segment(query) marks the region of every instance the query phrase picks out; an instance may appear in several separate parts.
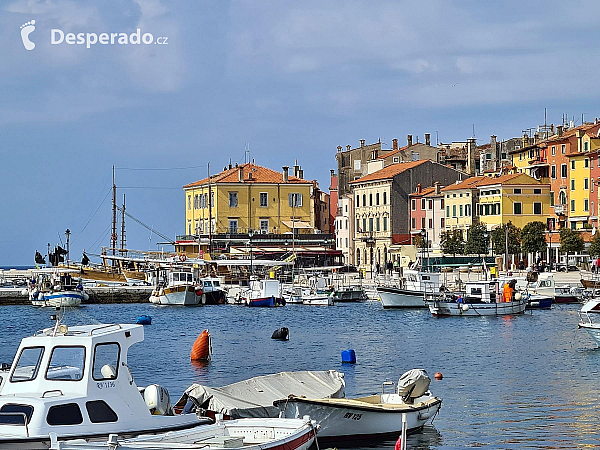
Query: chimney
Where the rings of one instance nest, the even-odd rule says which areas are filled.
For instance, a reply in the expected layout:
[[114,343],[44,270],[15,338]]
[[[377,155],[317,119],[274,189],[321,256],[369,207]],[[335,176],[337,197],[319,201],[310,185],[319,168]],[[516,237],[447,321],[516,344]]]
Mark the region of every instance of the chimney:
[[440,193],[440,186],[439,182],[436,181],[434,184],[434,188],[435,192],[436,195]]
[[283,176],[283,182],[286,183],[288,182],[288,173],[289,167],[287,166],[282,166]]
[[351,145],[347,145],[346,147],[347,151],[350,151],[351,149]]
[[425,145],[430,146],[430,133],[426,133],[425,136]]
[[365,139],[361,139],[360,142],[360,146],[363,147],[365,146]]
[[250,171],[248,174],[248,180],[251,181],[253,179],[252,174]]
[[529,138],[527,134],[525,133],[524,132],[522,139],[522,148],[525,148],[529,146]]
[[407,144],[409,147],[412,146],[412,135],[407,135]]
[[239,182],[243,182],[244,181],[243,176],[243,167],[239,167],[238,174]]
[[539,132],[535,132],[537,133],[534,133],[534,139],[533,143],[536,144],[538,143],[539,139]]
[[232,168],[232,164],[230,159],[228,166],[229,170],[230,169]]
[[469,138],[467,141],[467,160],[466,169],[467,173],[471,176],[475,176],[475,151],[476,143],[475,138]]
[[558,125],[556,128],[557,132],[557,135],[560,137],[562,137],[563,133],[563,127],[562,125]]
[[299,169],[298,174],[298,178],[303,179],[304,179],[303,174],[303,169]]
[[330,174],[331,178],[333,178],[335,174],[335,170],[334,169],[330,169]]
[[235,168],[238,168],[238,164],[236,161],[235,166]]
[[393,146],[392,147],[393,150],[397,150],[398,148],[398,139],[392,139]]
[[421,183],[418,183],[416,189],[416,191],[419,195],[422,191],[422,187]]
[[550,127],[550,131],[553,135],[554,133],[554,124],[551,124]]
[[299,177],[299,173],[300,167],[298,164],[298,162],[296,158],[293,168],[293,176],[295,177]]
[[585,133],[583,130],[577,130],[576,132],[577,144],[577,148],[578,152],[582,152],[583,150],[583,148],[582,139]]
[[342,150],[342,146],[338,146],[337,149],[338,152],[341,152]]

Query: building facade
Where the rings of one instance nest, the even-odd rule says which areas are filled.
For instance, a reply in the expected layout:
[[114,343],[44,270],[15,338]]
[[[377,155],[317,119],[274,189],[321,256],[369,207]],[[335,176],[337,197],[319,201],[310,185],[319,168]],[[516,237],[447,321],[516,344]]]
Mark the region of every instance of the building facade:
[[335,224],[336,248],[341,251],[343,264],[354,264],[354,223],[353,219],[354,215],[352,195],[346,195],[338,199],[338,207]]
[[445,203],[445,230],[459,230],[465,240],[467,236],[467,231],[473,224],[478,222],[478,212],[479,192],[477,188],[478,183],[483,182],[489,177],[479,176],[475,177],[470,177],[460,182],[451,184],[441,189]]

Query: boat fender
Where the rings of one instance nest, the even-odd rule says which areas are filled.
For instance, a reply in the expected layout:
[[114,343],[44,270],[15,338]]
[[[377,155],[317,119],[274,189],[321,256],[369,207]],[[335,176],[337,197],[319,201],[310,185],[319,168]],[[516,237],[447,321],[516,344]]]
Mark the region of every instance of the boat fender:
[[89,299],[89,295],[87,293],[83,292],[82,293],[82,297],[83,301],[88,301]]
[[196,286],[195,289],[195,295],[197,296],[201,296],[203,295],[203,291],[201,286]]
[[271,337],[271,339],[280,340],[289,340],[289,330],[286,326],[281,328],[274,331]]
[[465,304],[462,305],[462,310],[466,312],[467,311],[469,310],[469,305]]
[[420,420],[426,420],[430,418],[430,413],[426,411],[421,411],[420,413],[419,411],[418,418]]
[[147,315],[140,315],[136,320],[136,324],[145,325],[151,325],[152,321],[152,320],[151,316]]
[[443,374],[441,372],[437,372],[434,374],[434,378],[437,380],[442,380],[443,378]]
[[186,261],[187,257],[185,254],[180,254],[179,256],[179,260],[182,262]]
[[[28,294],[28,290],[26,289],[22,289],[20,294],[24,296]],[[38,293],[36,289],[32,294],[33,298],[36,298]]]
[[518,292],[515,295],[515,300],[517,301],[521,301],[522,297],[522,294]]
[[190,356],[192,361],[200,360],[203,361],[210,361],[212,352],[212,348],[211,337],[209,332],[206,328],[198,337],[195,341],[192,347]]
[[157,384],[153,384],[146,387],[144,391],[144,399],[147,406],[152,415],[172,415],[172,410],[169,393],[165,388]]
[[354,350],[353,349],[349,349],[341,352],[342,363],[346,363],[355,364],[356,362],[356,355]]

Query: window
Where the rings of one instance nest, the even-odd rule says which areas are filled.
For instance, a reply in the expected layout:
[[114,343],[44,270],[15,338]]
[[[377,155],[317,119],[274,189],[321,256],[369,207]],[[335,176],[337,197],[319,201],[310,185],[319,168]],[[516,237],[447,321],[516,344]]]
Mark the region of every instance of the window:
[[452,215],[453,217],[457,217],[457,210],[456,205],[452,205],[452,209],[453,213]]
[[501,155],[501,159],[505,160],[507,159],[507,155],[506,152],[502,152]]
[[520,202],[515,202],[513,205],[513,214],[517,215],[521,215],[522,213],[522,203]]
[[563,164],[565,163],[561,164],[561,178],[567,178],[567,164]]
[[366,194],[363,194],[362,197],[362,203],[363,207],[367,206],[366,198]]
[[376,205],[379,205],[380,203],[380,194],[378,193],[376,193]]
[[573,159],[572,161],[571,159],[571,170],[575,170],[575,162],[577,162]]
[[398,163],[399,161],[399,157],[393,157],[393,163]]
[[290,193],[289,196],[289,206],[292,207],[302,207],[302,194],[298,193]]
[[500,203],[496,203],[495,205],[496,209],[496,215],[500,215],[501,211],[500,210]]
[[21,425],[23,426],[30,423],[31,416],[32,416],[34,408],[30,405],[12,404],[8,403],[3,405],[0,409],[0,425]]
[[459,205],[459,216],[462,217],[463,215],[463,205]]
[[198,203],[198,195],[196,195],[198,194],[194,195],[194,201],[193,206],[194,204],[194,210],[198,209],[199,208]]
[[471,206],[470,204],[466,204],[465,207],[465,216],[471,216]]
[[361,160],[354,160],[354,170],[356,171],[360,171],[361,169]]
[[261,219],[259,223],[260,227],[261,233],[268,233],[269,229],[269,220],[267,219]]
[[188,210],[191,210],[191,195],[188,195]]
[[557,166],[553,165],[551,167],[551,178],[556,179],[556,167]]
[[589,144],[586,140],[586,142],[584,142],[584,150],[586,153],[589,149]]
[[551,155],[554,156],[556,155],[556,146],[552,146],[551,149]]
[[522,161],[523,159],[523,154],[521,153],[519,153],[519,161]]
[[488,153],[486,155],[486,160],[491,160],[491,155],[492,154]]
[[97,381],[109,379],[116,379],[118,375],[120,348],[118,343],[105,343],[103,344],[96,344],[94,351],[94,356],[92,370],[93,379]]
[[369,195],[369,206],[373,206],[373,195],[371,192]]
[[441,228],[444,228],[445,226],[445,219],[443,218],[441,218],[440,223]]
[[380,219],[378,216],[376,219],[376,231],[380,231]]
[[550,192],[550,206],[554,206],[554,192]]
[[575,179],[571,179],[571,191],[574,191],[575,189]]
[[571,212],[574,212],[575,210],[575,200],[573,200],[575,199],[571,200]]
[[383,192],[383,204],[386,205],[387,203],[387,192]]
[[365,232],[367,231],[366,222],[366,218],[363,218],[363,224],[362,231]]
[[107,403],[102,400],[98,400],[94,401],[90,401],[86,402],[86,408],[91,422],[96,423],[117,422],[118,418],[115,412],[109,407]]
[[427,200],[423,199],[421,201],[421,209],[423,212],[426,208],[426,201]]
[[259,195],[259,201],[260,207],[268,207],[268,193],[262,192]]
[[359,207],[360,205],[359,199],[360,199],[359,195],[356,195],[356,206]]
[[210,205],[214,205],[215,204],[214,201],[214,193],[211,189],[210,196]]
[[564,191],[562,189],[559,194],[559,201],[561,205],[566,205],[567,203],[566,195]]
[[188,220],[188,235],[192,235],[192,224],[191,220]]
[[584,199],[584,211],[588,212],[589,210],[589,201],[588,199]]
[[450,207],[448,204],[446,207],[446,217],[450,217]]
[[534,202],[533,205],[533,213],[536,215],[541,215],[542,213],[542,203],[540,202]]
[[369,230],[371,233],[374,229],[374,221],[372,217],[370,218],[369,219]]
[[198,234],[202,231],[201,228],[202,223],[199,219],[195,220],[195,224],[194,228],[195,230],[195,234]]
[[428,228],[431,229],[433,228],[433,219],[431,218],[429,219],[428,220]]
[[75,403],[67,403],[69,404],[56,405],[49,408],[46,420],[48,424],[53,426],[62,425],[74,425],[81,424],[83,421],[82,415],[79,406]]
[[443,210],[444,210],[444,206],[445,202],[443,198],[441,198],[440,201],[440,209]]
[[54,347],[46,373],[46,380],[78,381],[83,378],[85,355],[85,348],[81,346],[75,346],[71,347]]
[[591,202],[591,210],[593,215],[595,215],[594,204],[594,202]]
[[356,230],[359,232],[363,231],[360,228],[360,219],[356,219]]
[[571,222],[571,228],[572,230],[576,230],[576,221],[572,221],[574,222]]
[[238,220],[236,219],[229,219],[228,223],[229,223],[228,229],[229,233],[233,234],[237,234],[238,230]]
[[229,192],[229,207],[237,207],[238,205],[238,199],[237,192]]
[[428,210],[432,210],[433,208],[433,200],[428,200]]
[[44,347],[29,347],[23,349],[20,354],[15,368],[10,380],[12,382],[29,381],[34,380],[37,376],[44,350]]
[[388,229],[387,217],[383,217],[383,231],[387,231]]
[[589,158],[585,158],[584,161],[584,168],[589,168]]
[[426,220],[425,217],[422,217],[421,220],[421,229],[424,229],[425,227]]
[[411,221],[411,227],[412,229],[416,229],[416,218],[412,218]]
[[463,193],[460,193],[459,196],[459,198],[462,198],[463,197]]
[[348,219],[347,218],[345,221],[345,228],[347,231],[349,223]]
[[541,193],[542,190],[539,188],[534,188],[533,192],[535,196],[536,195],[541,195],[542,191]]
[[589,188],[589,182],[588,178],[584,178],[584,190],[588,190]]
[[416,201],[417,200],[413,199],[411,201],[411,207],[412,211],[416,211]]
[[522,189],[520,188],[515,188],[513,193],[516,194],[520,194],[522,193]]
[[345,239],[345,247],[348,247],[349,246],[349,242],[347,236]]
[[590,186],[591,188],[591,192],[594,192],[594,178],[593,179],[592,177]]

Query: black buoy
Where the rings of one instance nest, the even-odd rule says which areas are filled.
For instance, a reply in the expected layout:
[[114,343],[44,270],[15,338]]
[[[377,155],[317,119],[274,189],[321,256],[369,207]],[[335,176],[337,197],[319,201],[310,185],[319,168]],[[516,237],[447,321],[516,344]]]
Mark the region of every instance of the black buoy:
[[286,326],[281,328],[274,331],[271,337],[271,339],[282,340],[289,340],[289,330]]

